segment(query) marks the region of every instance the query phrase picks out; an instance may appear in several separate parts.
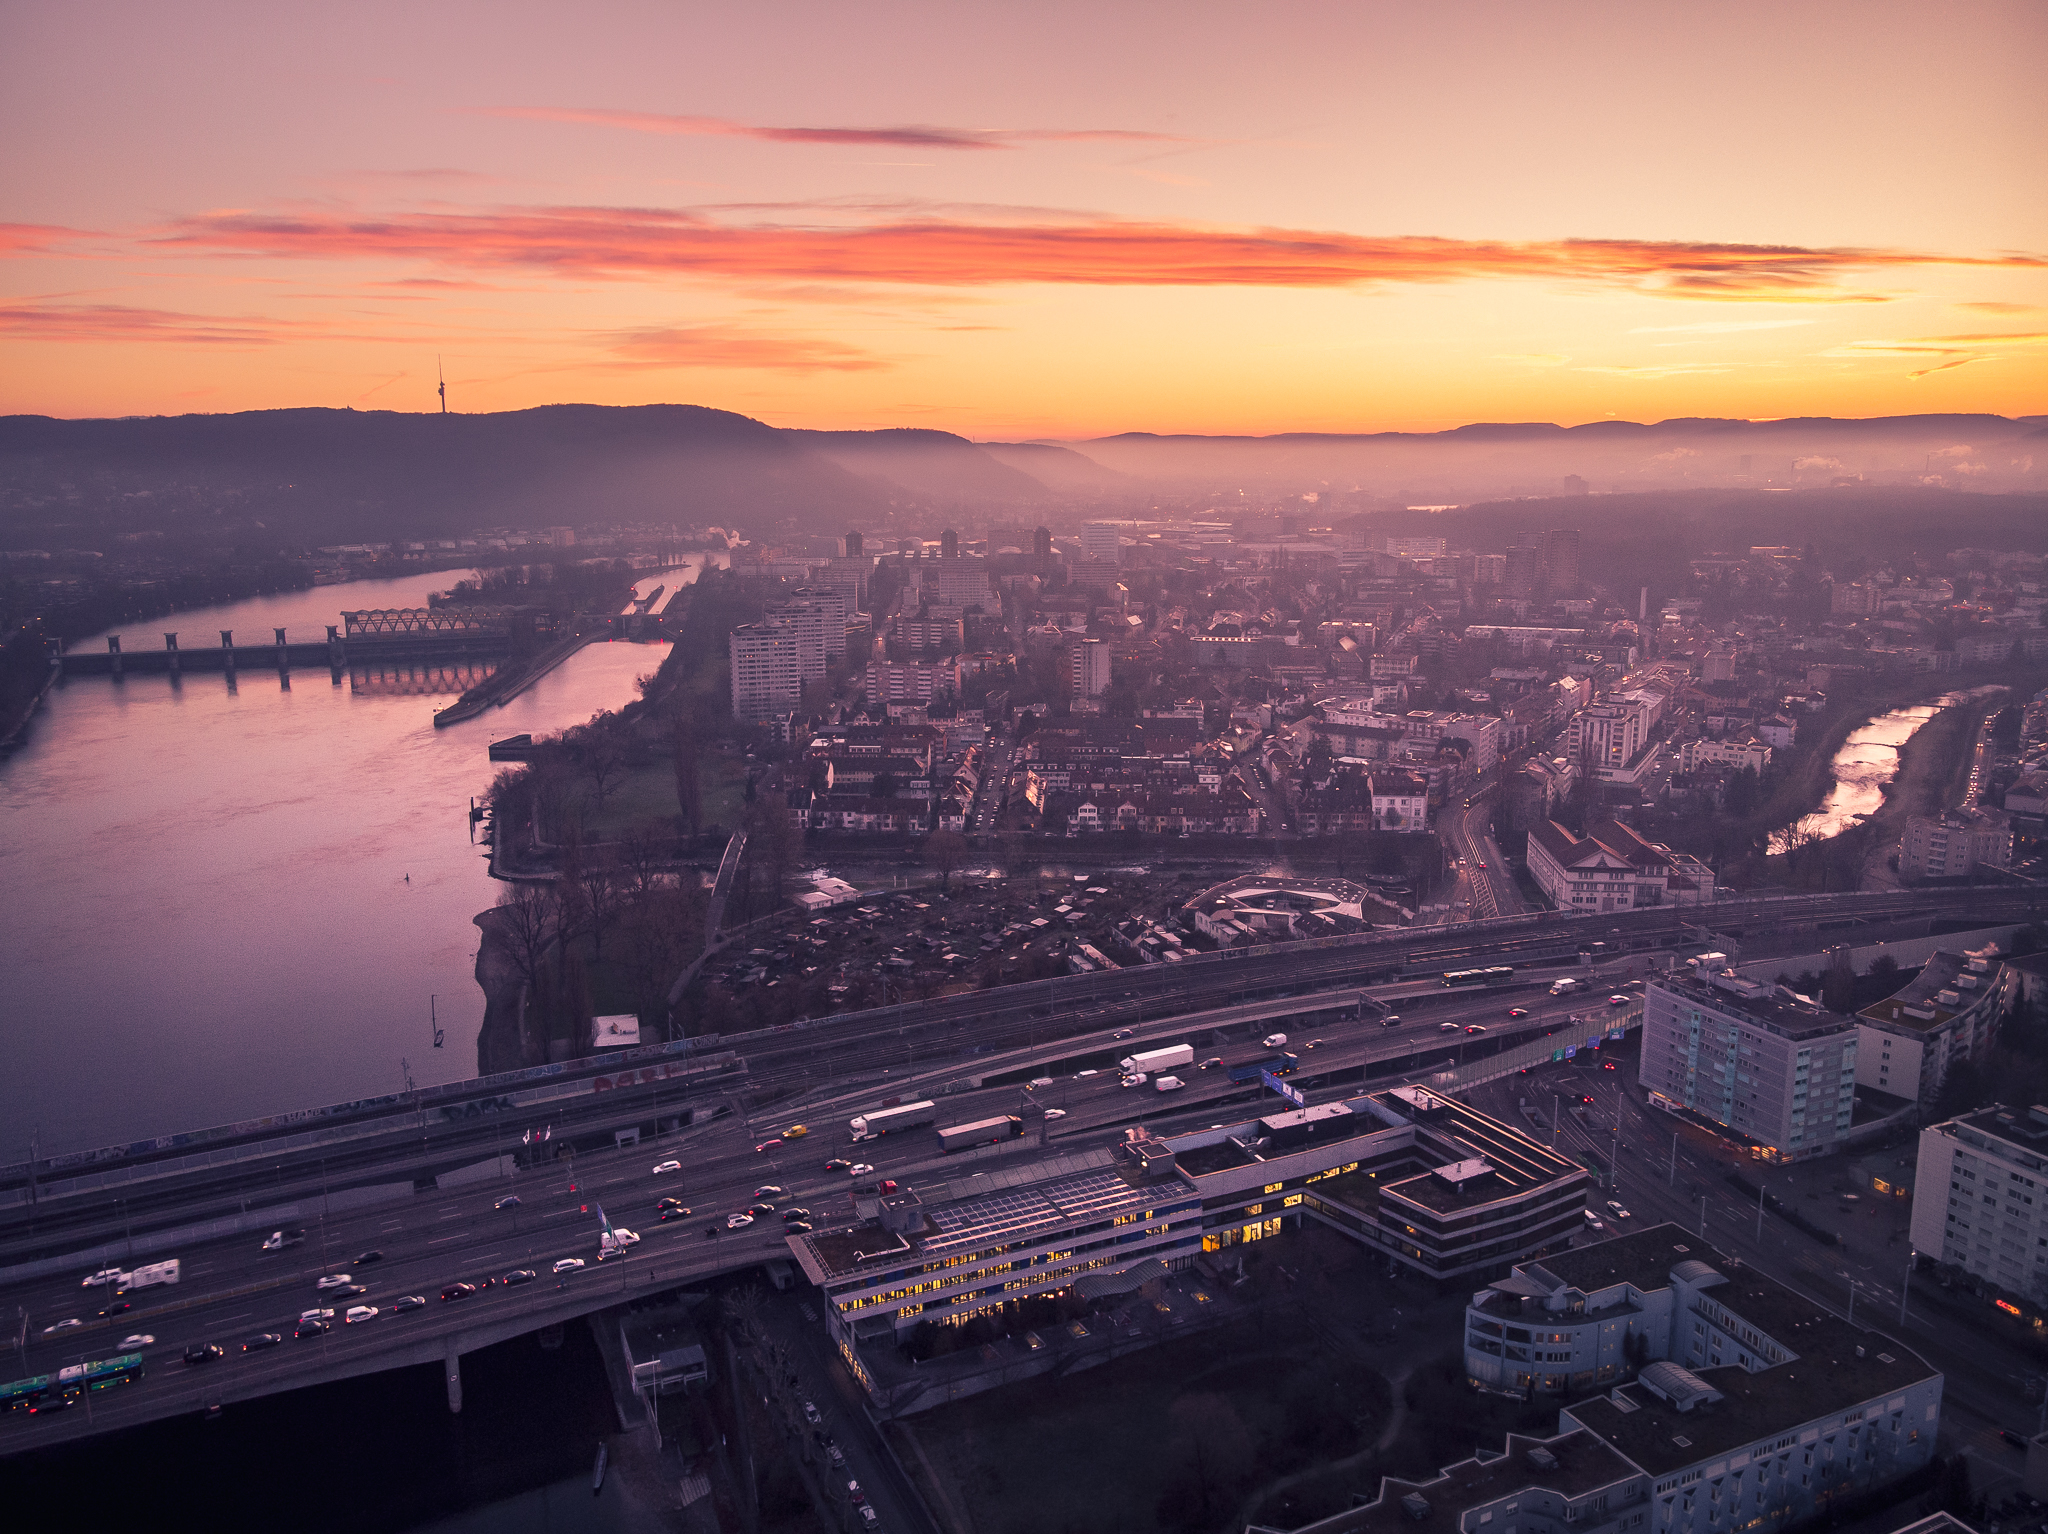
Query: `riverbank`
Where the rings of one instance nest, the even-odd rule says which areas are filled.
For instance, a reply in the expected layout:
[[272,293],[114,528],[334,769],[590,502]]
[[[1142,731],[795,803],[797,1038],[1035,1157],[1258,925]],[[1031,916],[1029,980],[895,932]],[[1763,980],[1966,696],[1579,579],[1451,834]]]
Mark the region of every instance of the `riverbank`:
[[439,729],[477,717],[492,707],[502,706],[529,688],[593,640],[593,636],[579,634],[557,642],[525,663],[509,663],[453,705],[434,714],[434,727]]

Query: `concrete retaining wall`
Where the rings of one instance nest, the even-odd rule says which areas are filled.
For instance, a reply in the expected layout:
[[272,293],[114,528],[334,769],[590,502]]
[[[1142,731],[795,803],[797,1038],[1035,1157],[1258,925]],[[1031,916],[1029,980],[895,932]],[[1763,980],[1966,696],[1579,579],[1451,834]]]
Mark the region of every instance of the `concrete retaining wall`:
[[516,1163],[515,1157],[509,1153],[438,1175],[435,1180],[436,1187],[443,1189],[511,1177]]

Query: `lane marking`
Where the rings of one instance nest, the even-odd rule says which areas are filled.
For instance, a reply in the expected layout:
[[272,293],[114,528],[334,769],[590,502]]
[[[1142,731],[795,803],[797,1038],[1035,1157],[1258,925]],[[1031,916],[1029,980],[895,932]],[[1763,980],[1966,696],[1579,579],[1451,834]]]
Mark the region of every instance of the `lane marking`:
[[440,1238],[431,1238],[427,1244],[440,1244],[444,1242],[458,1240],[467,1239],[469,1234],[467,1232]]

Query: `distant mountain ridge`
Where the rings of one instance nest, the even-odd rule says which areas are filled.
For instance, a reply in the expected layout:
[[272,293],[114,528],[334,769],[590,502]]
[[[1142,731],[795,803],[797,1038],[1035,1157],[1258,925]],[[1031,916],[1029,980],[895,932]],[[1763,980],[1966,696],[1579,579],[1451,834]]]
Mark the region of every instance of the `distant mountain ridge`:
[[450,534],[479,527],[641,522],[764,526],[775,522],[825,532],[880,521],[893,510],[922,511],[977,538],[977,519],[1028,507],[1083,515],[1138,516],[1161,494],[1241,509],[1247,498],[1331,493],[1333,513],[1559,495],[1582,488],[1621,493],[1708,489],[1822,489],[1848,481],[2021,493],[2048,490],[2048,427],[2040,416],[1925,415],[1864,419],[1601,421],[1566,427],[1544,422],[1476,423],[1436,433],[1287,433],[1258,437],[1127,433],[1084,441],[978,442],[943,430],[821,431],[780,429],[737,413],[690,405],[558,405],[497,414],[449,415],[319,409],[74,421],[32,416],[0,417],[0,538],[13,546],[131,535],[171,503],[311,544]]

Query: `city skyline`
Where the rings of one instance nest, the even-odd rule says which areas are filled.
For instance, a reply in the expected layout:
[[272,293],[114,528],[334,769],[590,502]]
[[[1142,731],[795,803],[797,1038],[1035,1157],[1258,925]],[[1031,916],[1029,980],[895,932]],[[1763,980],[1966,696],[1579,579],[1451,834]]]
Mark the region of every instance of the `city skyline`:
[[1986,3],[1932,22],[1909,8],[1721,12],[1712,28],[1674,16],[1492,6],[1453,17],[1314,9],[1258,25],[1219,7],[1162,17],[1044,8],[1030,30],[914,7],[754,16],[610,6],[560,47],[546,7],[468,17],[366,9],[343,23],[224,6],[173,15],[139,7],[27,8],[8,18],[6,124],[20,154],[0,228],[9,261],[0,324],[15,353],[0,411],[75,416],[324,405],[431,412],[442,358],[451,409],[484,412],[559,401],[707,403],[789,427],[935,426],[986,439],[1164,432],[1435,430],[1474,421],[2041,411],[2048,400],[2048,218],[2026,188],[2045,113],[2023,77],[2044,42],[2037,10]]

